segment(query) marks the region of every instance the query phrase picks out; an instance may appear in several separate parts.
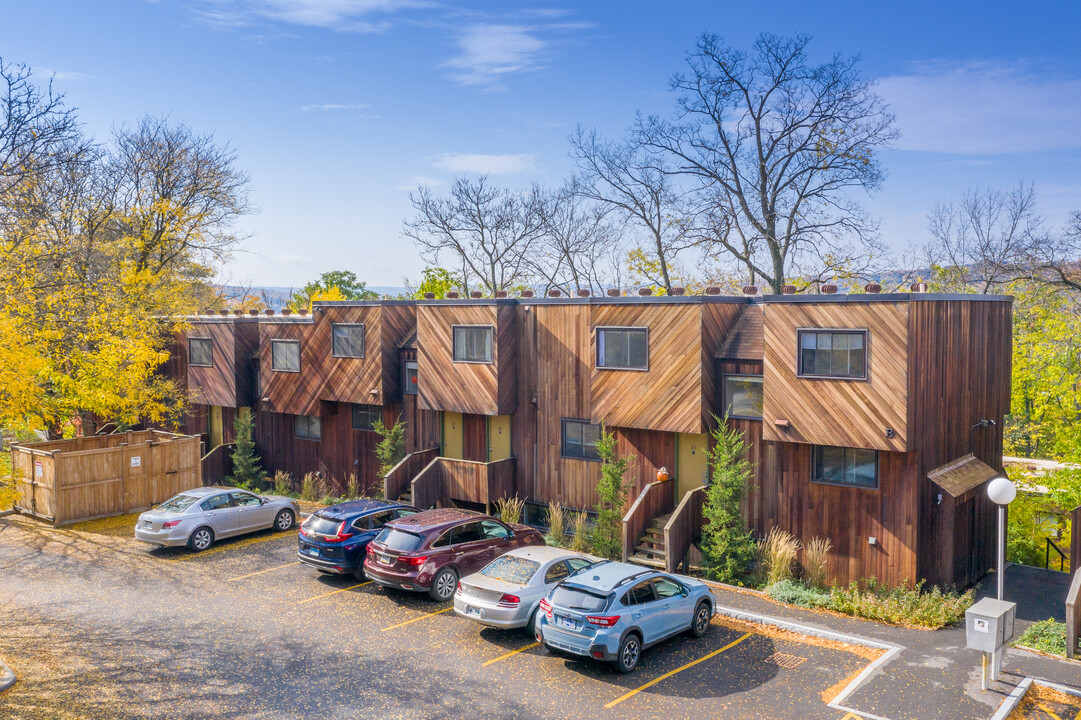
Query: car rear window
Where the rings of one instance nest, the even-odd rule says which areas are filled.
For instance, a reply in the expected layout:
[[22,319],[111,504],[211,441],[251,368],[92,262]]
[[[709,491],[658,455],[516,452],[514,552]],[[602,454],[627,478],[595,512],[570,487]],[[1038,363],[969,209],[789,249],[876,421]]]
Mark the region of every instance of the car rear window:
[[179,513],[183,512],[189,507],[198,501],[198,497],[194,496],[181,494],[170,499],[160,505],[157,509],[164,512]]
[[415,534],[392,528],[384,527],[375,540],[390,549],[402,552],[411,552],[418,549],[421,546],[423,538]]
[[608,598],[576,588],[565,586],[557,586],[553,591],[551,599],[552,604],[569,609],[591,611],[599,611],[607,607]]
[[481,570],[481,574],[487,577],[521,585],[527,584],[539,568],[541,563],[526,558],[504,555],[494,560]]
[[337,531],[343,521],[324,517],[314,514],[303,524],[304,531],[324,535],[337,535]]

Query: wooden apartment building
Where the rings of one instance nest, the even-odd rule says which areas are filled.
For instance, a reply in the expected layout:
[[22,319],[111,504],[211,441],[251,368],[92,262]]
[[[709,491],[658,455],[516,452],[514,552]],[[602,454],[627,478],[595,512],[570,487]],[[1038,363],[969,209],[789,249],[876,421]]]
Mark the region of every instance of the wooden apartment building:
[[515,493],[528,501],[527,519],[541,523],[548,502],[586,511],[595,507],[600,469],[594,446],[602,425],[617,436],[619,453],[635,456],[628,478],[634,482],[625,522],[625,551],[677,566],[700,530],[710,428],[720,415],[742,432],[754,470],[744,513],[757,536],[781,526],[805,542],[822,535],[833,542],[833,575],[840,583],[872,576],[891,584],[919,580],[965,587],[993,566],[993,510],[984,492],[986,482],[1002,470],[1002,417],[1009,410],[1012,304],[1001,296],[866,293],[797,295],[460,299],[317,303],[311,316],[202,315],[191,318],[169,370],[186,377],[192,405],[184,431],[205,434],[209,450],[231,441],[235,413],[254,411],[257,447],[267,471],[316,472],[341,488],[352,474],[364,488],[379,482],[372,420],[406,420],[406,459],[385,478],[387,496],[409,495],[419,507],[443,502],[478,508]]

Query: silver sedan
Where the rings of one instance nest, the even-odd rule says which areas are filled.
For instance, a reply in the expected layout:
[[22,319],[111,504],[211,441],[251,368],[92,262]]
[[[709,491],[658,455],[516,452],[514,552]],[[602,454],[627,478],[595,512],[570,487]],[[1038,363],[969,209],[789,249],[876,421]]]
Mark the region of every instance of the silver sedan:
[[454,598],[454,606],[456,614],[487,626],[506,629],[525,628],[532,636],[539,603],[557,583],[578,570],[593,564],[594,560],[581,554],[561,548],[542,546],[531,546],[513,550],[497,558],[478,572],[461,579]]
[[195,552],[206,550],[215,540],[271,528],[284,531],[292,528],[299,514],[299,506],[291,498],[270,495],[266,496],[235,488],[206,487],[189,490],[175,496],[155,508],[140,515],[135,530],[135,539],[163,547],[177,547],[186,545]]

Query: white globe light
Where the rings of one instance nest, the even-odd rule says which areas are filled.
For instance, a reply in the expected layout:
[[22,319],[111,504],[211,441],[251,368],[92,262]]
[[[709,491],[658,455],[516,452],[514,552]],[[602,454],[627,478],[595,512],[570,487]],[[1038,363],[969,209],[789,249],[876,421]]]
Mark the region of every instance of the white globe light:
[[1016,487],[1010,480],[1004,477],[996,477],[989,483],[987,491],[989,498],[995,503],[999,505],[1007,505],[1015,499],[1016,495]]

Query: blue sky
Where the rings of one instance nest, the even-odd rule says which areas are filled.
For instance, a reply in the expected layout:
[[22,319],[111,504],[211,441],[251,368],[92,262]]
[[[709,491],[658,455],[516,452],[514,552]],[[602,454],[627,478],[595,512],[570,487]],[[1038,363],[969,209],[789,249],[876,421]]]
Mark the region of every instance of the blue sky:
[[666,84],[702,31],[715,32],[746,48],[761,31],[812,34],[811,52],[822,60],[834,52],[862,55],[861,70],[878,81],[897,118],[902,138],[882,159],[889,174],[883,189],[866,202],[893,247],[926,241],[926,214],[934,203],[955,198],[970,185],[1005,187],[1022,180],[1037,183],[1041,211],[1055,224],[1081,204],[1081,2],[769,2],[558,2],[551,0],[458,3],[416,0],[203,0],[167,2],[7,2],[0,13],[0,57],[51,74],[92,134],[100,135],[147,112],[168,115],[235,145],[240,163],[252,174],[252,198],[259,211],[241,224],[250,237],[228,272],[228,279],[266,285],[298,285],[328,269],[350,269],[372,285],[399,285],[403,276],[417,276],[423,264],[401,232],[402,218],[411,215],[407,192],[423,181],[440,188],[460,172],[488,172],[500,183],[557,185],[571,171],[566,138],[578,122],[616,136],[629,125],[636,110],[666,114],[673,106]]

